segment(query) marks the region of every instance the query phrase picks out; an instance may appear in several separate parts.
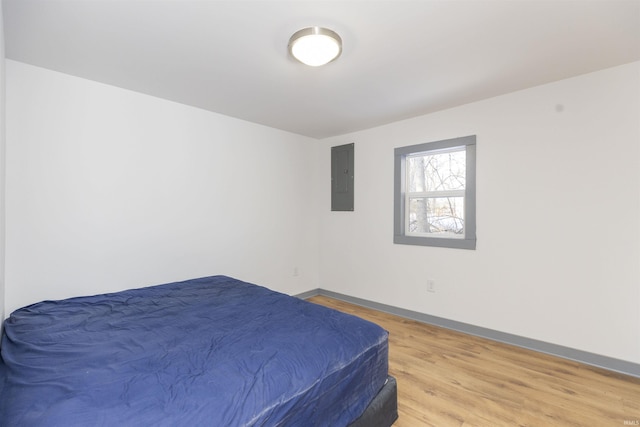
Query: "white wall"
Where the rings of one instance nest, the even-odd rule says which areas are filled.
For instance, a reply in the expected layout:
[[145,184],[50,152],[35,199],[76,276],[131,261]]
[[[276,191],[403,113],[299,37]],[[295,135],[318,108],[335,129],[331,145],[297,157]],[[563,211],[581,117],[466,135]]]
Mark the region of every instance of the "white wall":
[[[174,103],[7,60],[6,270],[5,313],[38,300],[118,290],[211,274],[227,274],[293,294],[316,287],[489,328],[640,363],[640,62],[611,69],[320,142]],[[478,244],[475,251],[393,245],[393,151],[395,147],[471,134],[477,134]],[[354,213],[329,212],[329,147],[350,142],[356,143],[356,209]],[[437,293],[426,293],[426,278],[436,280]]]
[[0,334],[3,328],[2,321],[5,317],[4,315],[5,297],[5,150],[6,146],[5,141],[5,73],[4,44],[3,13],[2,4],[0,4]]
[[[320,237],[320,287],[361,298],[633,362],[640,362],[640,177],[640,63],[633,63],[369,130],[325,140],[319,158],[319,193],[321,197]],[[477,247],[476,251],[393,245],[393,149],[397,147],[472,134],[477,135]],[[355,142],[355,213],[330,212],[329,172],[330,146]],[[426,293],[427,277],[436,280],[436,293]]]
[[[227,274],[290,294],[317,288],[317,208],[313,192],[318,141],[171,102],[7,60],[7,143],[6,314],[21,306],[41,300],[119,290],[215,274]],[[296,266],[300,275],[292,275]]]

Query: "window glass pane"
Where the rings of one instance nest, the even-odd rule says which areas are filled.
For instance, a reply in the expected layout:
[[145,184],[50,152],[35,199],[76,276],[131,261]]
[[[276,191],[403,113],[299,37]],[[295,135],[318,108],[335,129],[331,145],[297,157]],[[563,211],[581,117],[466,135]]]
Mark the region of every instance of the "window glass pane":
[[453,197],[431,198],[422,197],[424,198],[410,198],[409,203],[409,233],[414,233],[423,234],[427,233],[435,237],[464,238],[464,197]]
[[424,154],[407,157],[406,165],[407,169],[408,186],[407,186],[409,192],[445,191],[452,190],[465,190],[466,154],[464,150],[459,150],[439,153],[435,154]]

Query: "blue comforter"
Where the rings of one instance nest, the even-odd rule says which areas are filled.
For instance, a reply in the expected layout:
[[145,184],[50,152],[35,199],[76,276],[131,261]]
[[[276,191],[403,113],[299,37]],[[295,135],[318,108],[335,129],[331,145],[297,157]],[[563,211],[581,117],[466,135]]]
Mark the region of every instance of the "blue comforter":
[[0,349],[0,426],[7,426],[297,426],[346,426],[358,417],[383,385],[387,375],[387,333],[376,325],[358,318],[224,276],[215,276],[181,282],[101,295],[38,303],[15,311],[6,321]]

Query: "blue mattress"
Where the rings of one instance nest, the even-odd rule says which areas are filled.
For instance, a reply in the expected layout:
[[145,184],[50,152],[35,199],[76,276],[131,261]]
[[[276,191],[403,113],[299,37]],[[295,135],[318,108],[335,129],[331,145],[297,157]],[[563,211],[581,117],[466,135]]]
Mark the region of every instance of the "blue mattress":
[[204,278],[108,294],[39,303],[17,310],[6,320],[0,351],[0,426],[149,426],[153,425],[178,426],[347,426],[360,415],[382,387],[387,377],[388,345],[386,331],[365,320],[225,276]]

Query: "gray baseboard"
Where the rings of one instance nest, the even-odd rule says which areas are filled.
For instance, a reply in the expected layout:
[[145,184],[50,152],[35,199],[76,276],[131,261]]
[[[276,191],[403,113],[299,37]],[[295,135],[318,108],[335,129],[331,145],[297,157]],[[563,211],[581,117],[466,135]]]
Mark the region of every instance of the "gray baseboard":
[[[326,292],[318,288],[298,294],[292,296],[299,298],[300,299],[305,299],[305,300],[314,296],[320,295],[324,295],[329,296]],[[338,299],[340,298],[335,298]]]
[[559,357],[615,372],[640,378],[640,364],[601,355],[546,342],[473,325],[396,307],[338,293],[318,288],[294,296],[302,299],[306,299],[319,295],[325,296],[346,302],[413,320],[500,342]]

